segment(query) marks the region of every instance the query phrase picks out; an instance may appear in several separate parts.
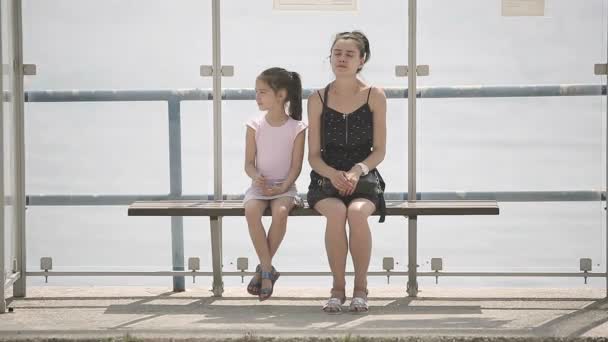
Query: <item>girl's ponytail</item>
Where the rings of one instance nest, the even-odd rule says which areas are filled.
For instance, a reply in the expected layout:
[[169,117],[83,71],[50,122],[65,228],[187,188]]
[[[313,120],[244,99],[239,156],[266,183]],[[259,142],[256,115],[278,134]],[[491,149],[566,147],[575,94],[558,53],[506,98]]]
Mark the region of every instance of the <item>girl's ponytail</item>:
[[291,117],[295,120],[302,121],[302,85],[300,75],[296,72],[289,72],[291,80],[289,87],[287,89],[289,105],[289,112]]

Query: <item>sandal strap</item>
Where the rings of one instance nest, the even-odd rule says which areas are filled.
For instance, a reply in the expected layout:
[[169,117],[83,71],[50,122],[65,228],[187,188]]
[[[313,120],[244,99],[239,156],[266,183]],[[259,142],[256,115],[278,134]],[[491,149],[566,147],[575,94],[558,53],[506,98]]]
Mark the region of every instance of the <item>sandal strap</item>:
[[331,306],[333,305],[338,306],[342,304],[343,303],[342,298],[332,297],[331,298],[330,297],[325,305],[326,306]]
[[274,278],[274,272],[267,272],[261,271],[261,277],[262,279],[266,279],[273,280]]
[[330,291],[330,295],[331,297],[340,298],[345,298],[346,296],[346,291],[342,289],[338,289],[332,288]]
[[[366,300],[369,293],[368,289],[367,288],[363,289],[359,288],[354,288],[353,291],[353,297],[356,297],[363,298]],[[360,295],[363,294],[365,295]]]
[[[336,293],[332,291],[332,292],[329,299],[328,300],[328,304],[330,300],[331,301],[337,301],[341,304],[344,304],[346,301],[346,296],[344,292],[341,292],[342,296],[338,295],[336,295]],[[340,291],[337,291],[337,293],[340,293]]]
[[331,297],[322,308],[323,311],[332,312],[333,312],[337,313],[342,311],[342,305],[344,302],[343,298]]
[[366,299],[362,297],[353,297],[350,304],[350,311],[357,312],[367,312],[369,309],[367,299]]
[[363,306],[363,305],[367,306],[367,301],[365,298],[359,297],[354,297],[351,301],[351,305],[356,306]]

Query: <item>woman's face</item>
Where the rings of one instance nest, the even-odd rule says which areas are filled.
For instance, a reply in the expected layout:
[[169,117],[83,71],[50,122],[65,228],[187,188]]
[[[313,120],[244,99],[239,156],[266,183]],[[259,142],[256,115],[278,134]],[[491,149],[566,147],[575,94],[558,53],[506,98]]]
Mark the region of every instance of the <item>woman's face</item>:
[[357,43],[351,39],[338,39],[332,49],[330,59],[332,70],[336,76],[347,75],[352,75],[356,74],[358,69],[363,66],[364,62],[363,56],[361,56]]

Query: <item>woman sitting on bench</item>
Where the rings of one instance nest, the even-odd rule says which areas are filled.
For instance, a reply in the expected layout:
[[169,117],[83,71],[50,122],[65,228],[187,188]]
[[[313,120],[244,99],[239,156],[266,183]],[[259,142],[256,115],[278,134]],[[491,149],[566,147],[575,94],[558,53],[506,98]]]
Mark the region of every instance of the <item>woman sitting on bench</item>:
[[[308,98],[309,134],[309,161],[313,170],[307,196],[308,203],[327,219],[325,238],[326,251],[333,276],[333,285],[330,298],[322,309],[329,313],[339,313],[346,299],[345,288],[345,273],[347,253],[350,249],[355,271],[353,297],[349,306],[350,312],[368,312],[367,295],[367,274],[370,261],[372,241],[367,218],[378,209],[381,214],[381,223],[384,218],[384,183],[376,167],[384,160],[386,147],[386,98],[382,89],[369,86],[356,77],[370,57],[369,43],[364,34],[358,31],[340,33],[335,38],[330,50],[330,62],[335,78],[325,89],[314,93]],[[349,234],[347,239],[345,224],[348,220]]]

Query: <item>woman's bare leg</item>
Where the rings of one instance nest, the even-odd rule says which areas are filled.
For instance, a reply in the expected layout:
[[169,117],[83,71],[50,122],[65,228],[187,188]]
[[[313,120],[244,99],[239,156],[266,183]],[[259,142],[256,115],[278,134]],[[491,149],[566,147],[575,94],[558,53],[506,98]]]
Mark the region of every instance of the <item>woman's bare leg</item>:
[[330,268],[333,275],[333,281],[332,296],[334,296],[333,292],[341,292],[341,296],[344,296],[345,282],[346,261],[348,250],[348,242],[346,232],[346,218],[347,210],[345,205],[341,200],[334,198],[328,198],[320,201],[315,205],[315,209],[327,219],[325,235],[325,246]]
[[[375,212],[375,205],[370,201],[366,199],[355,199],[348,205],[347,216],[349,227],[349,245],[355,271],[354,292],[364,292],[367,288],[367,274],[370,262],[371,255],[372,239],[368,221],[369,216]],[[362,296],[362,293],[353,293],[353,296]]]

